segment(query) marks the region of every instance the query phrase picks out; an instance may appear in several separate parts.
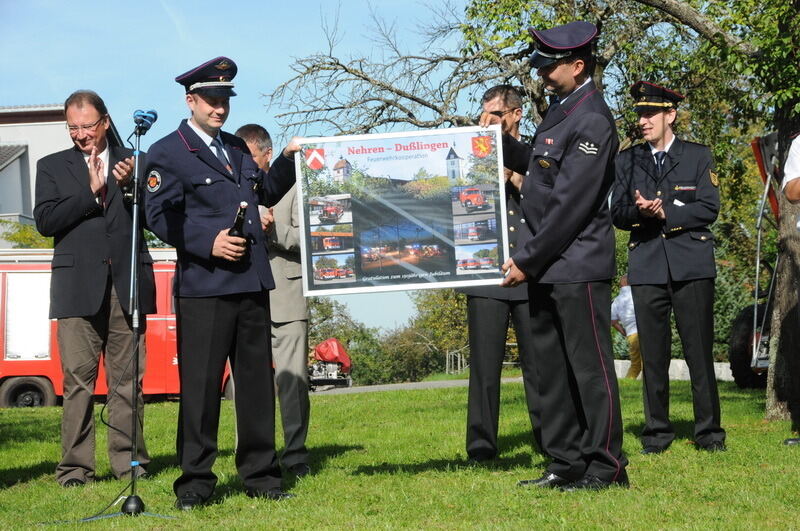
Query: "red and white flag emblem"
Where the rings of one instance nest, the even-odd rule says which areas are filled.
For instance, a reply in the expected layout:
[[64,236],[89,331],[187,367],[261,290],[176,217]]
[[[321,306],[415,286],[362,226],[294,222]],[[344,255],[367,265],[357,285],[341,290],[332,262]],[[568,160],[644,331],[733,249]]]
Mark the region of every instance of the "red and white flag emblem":
[[325,165],[324,152],[324,148],[311,148],[304,150],[304,153],[307,166],[313,170],[318,170],[322,169]]

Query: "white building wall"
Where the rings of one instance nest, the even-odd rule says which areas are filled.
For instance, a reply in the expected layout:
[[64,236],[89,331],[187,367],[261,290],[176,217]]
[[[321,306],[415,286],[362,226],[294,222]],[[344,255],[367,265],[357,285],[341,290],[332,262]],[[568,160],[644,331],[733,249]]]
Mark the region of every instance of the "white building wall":
[[[47,155],[72,147],[73,144],[66,129],[66,121],[55,122],[18,124],[0,124],[0,143],[7,144],[24,144],[28,146],[28,152],[30,199],[35,198],[35,185],[36,167],[38,160]],[[22,208],[16,212],[25,212]]]
[[0,171],[0,217],[6,214],[30,213],[30,210],[26,211],[23,201],[23,181],[22,177],[23,171],[27,171],[27,168],[23,169],[22,164],[24,157],[19,157]]

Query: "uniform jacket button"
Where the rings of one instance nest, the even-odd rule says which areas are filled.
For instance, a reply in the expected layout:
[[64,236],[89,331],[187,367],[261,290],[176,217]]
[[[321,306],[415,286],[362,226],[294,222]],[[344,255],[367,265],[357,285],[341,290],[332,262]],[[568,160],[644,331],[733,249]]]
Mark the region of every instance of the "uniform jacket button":
[[206,178],[205,181],[206,184],[211,184],[211,182],[212,182],[210,178]]
[[525,223],[525,219],[523,217],[521,220],[520,218],[520,223],[523,224]]
[[509,231],[513,232],[515,231],[515,227],[511,226],[510,228],[509,226]]
[[512,210],[510,210],[509,209],[508,214],[513,216],[516,213]]

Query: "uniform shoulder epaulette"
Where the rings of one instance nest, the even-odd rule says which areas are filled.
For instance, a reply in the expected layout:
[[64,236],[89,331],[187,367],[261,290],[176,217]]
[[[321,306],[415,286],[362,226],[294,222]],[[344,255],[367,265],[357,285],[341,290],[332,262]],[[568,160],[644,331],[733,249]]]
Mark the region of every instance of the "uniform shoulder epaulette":
[[789,135],[789,139],[793,141],[796,137],[800,136],[800,130],[797,131]]

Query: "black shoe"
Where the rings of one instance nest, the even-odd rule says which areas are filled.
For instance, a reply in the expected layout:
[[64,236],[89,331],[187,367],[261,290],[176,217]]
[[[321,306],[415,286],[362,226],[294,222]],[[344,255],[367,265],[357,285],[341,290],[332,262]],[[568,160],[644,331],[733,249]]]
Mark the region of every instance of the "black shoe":
[[207,500],[197,493],[193,491],[186,491],[186,492],[178,496],[175,504],[176,508],[183,510],[191,510],[198,506],[203,505],[205,502]]
[[284,491],[279,488],[275,488],[266,490],[252,489],[247,489],[246,492],[247,496],[251,498],[267,499],[277,501],[294,498],[296,497],[295,495]]
[[518,482],[517,485],[523,487],[557,488],[564,485],[571,483],[571,481],[565,478],[563,478],[555,474],[547,472],[539,478],[530,480],[523,480]]
[[573,492],[583,490],[603,490],[615,485],[621,486],[627,488],[629,484],[628,478],[626,472],[622,471],[615,481],[611,481],[605,480],[593,475],[587,475],[577,481],[561,486],[560,490],[564,492]]
[[783,441],[784,446],[785,445],[790,446],[800,445],[800,438],[788,438]]
[[710,452],[723,452],[727,451],[727,447],[723,441],[714,441],[705,445],[699,445],[698,448],[705,451]]
[[294,475],[298,479],[302,478],[311,474],[310,466],[306,463],[299,463],[291,466],[288,470],[290,474]]
[[72,477],[74,478],[67,479],[63,484],[62,482],[62,487],[67,488],[71,488],[85,485],[85,481],[82,480],[78,478]]
[[654,446],[646,446],[641,450],[641,454],[646,455],[657,454],[664,453],[665,452],[667,448],[663,448]]

